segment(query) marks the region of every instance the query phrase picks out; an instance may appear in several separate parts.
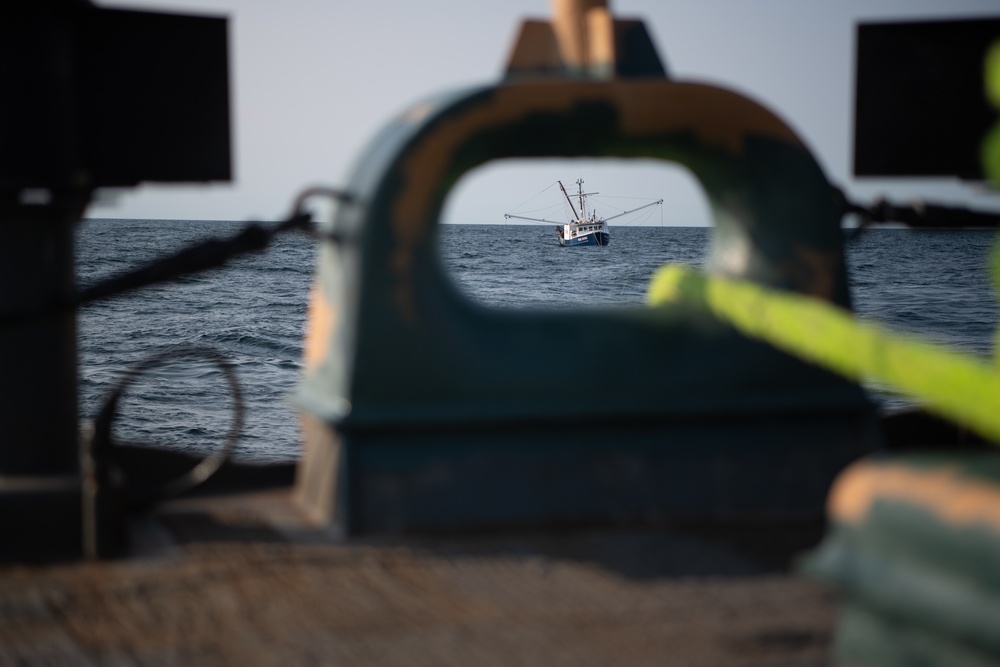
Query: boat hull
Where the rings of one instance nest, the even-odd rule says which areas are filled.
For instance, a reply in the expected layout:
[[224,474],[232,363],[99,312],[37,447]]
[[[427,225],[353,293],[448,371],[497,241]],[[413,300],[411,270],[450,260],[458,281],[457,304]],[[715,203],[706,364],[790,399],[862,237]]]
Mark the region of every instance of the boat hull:
[[594,232],[567,239],[558,237],[559,245],[564,247],[587,246],[608,246],[610,243],[610,235],[605,232]]

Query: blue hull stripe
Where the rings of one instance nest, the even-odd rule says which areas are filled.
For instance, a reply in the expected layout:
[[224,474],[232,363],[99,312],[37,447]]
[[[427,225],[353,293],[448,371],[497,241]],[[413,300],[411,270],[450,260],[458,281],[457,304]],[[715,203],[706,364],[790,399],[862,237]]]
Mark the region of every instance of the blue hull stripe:
[[607,233],[597,233],[595,232],[568,239],[559,238],[559,244],[564,247],[587,246],[608,246],[610,243],[610,235]]

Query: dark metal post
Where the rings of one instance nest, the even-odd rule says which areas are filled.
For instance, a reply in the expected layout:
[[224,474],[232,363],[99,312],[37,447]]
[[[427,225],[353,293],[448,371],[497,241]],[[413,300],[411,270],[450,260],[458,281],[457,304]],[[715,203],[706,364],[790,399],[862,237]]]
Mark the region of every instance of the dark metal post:
[[[73,555],[80,550],[80,497],[76,381],[76,313],[64,311],[33,319],[6,323],[0,329],[0,523],[0,555],[34,555],[49,553]],[[34,311],[65,300],[72,294],[74,281],[73,230],[76,214],[72,208],[59,205],[30,205],[7,202],[0,209],[0,314]]]
[[[0,331],[0,423],[4,424],[0,456],[0,475],[75,474],[78,469],[76,439],[77,427],[75,313],[61,312],[35,321],[9,325]],[[4,241],[0,246],[0,309],[4,312],[14,312],[41,307],[69,297],[73,291],[73,219],[64,211],[49,207],[21,206],[7,212],[0,224]]]

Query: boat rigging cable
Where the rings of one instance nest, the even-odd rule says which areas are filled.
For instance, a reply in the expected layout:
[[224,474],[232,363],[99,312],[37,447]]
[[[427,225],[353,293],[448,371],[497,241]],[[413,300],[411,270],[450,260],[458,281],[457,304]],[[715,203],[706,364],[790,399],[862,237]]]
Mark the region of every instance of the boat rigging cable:
[[[587,193],[580,192],[570,195],[559,180],[552,184],[513,209],[515,211],[528,202],[539,196],[553,186],[558,185],[564,198],[564,202],[568,207],[576,224],[585,224],[589,222],[584,211],[584,198],[598,194],[597,192]],[[607,222],[649,207],[661,205],[664,201],[660,199],[630,210],[626,210],[605,218],[602,218],[600,222]],[[504,216],[505,222],[510,219],[522,220],[537,223],[550,223],[564,224],[559,221],[540,218],[528,217],[520,214],[506,213]],[[571,197],[579,197],[580,212],[578,213]],[[582,180],[578,180],[577,184],[582,187]],[[538,210],[547,210],[543,208]]]
[[227,239],[211,239],[191,246],[139,268],[108,279],[82,290],[66,298],[55,300],[43,306],[0,314],[0,326],[9,326],[33,322],[58,314],[75,310],[89,303],[155,284],[174,280],[185,275],[220,267],[236,256],[265,250],[276,235],[292,230],[302,232],[339,244],[348,240],[344,234],[335,230],[319,233],[312,229],[313,215],[305,209],[306,200],[321,196],[343,204],[352,202],[351,194],[326,186],[305,189],[294,200],[291,214],[277,225],[269,226],[254,222],[248,224],[238,233]]
[[[648,201],[648,198],[630,197],[607,195],[603,195],[600,197],[592,197],[593,201],[598,205],[616,210],[619,214],[627,211],[606,201],[608,199],[621,199],[635,201]],[[634,220],[618,222],[616,226],[639,226],[652,215],[654,209],[650,208]],[[662,227],[663,215],[663,208],[661,205],[658,209],[660,213],[660,227]]]
[[[119,515],[125,507],[140,508],[188,491],[204,483],[223,467],[237,447],[244,425],[244,403],[234,364],[217,351],[204,346],[178,345],[155,352],[130,369],[105,398],[92,425],[87,429],[83,441],[81,463],[84,479],[83,539],[85,553],[91,557],[108,555],[109,544],[121,544],[121,537],[106,521],[108,513]],[[161,483],[152,482],[136,473],[126,474],[122,467],[122,446],[116,442],[112,430],[124,392],[142,376],[159,366],[193,361],[211,362],[220,370],[229,388],[232,399],[232,420],[222,446],[175,478]],[[236,256],[265,249],[276,234],[291,230],[301,231],[340,244],[348,237],[335,231],[317,234],[311,228],[312,214],[304,209],[306,200],[320,195],[342,203],[351,201],[349,194],[330,188],[309,188],[296,197],[289,218],[269,228],[253,222],[227,240],[211,239],[77,293],[64,300],[33,311],[9,314],[0,317],[0,325],[11,326],[74,310],[90,302],[161,282],[173,280],[183,275],[221,266]]]
[[972,227],[991,228],[1000,228],[1000,212],[979,211],[957,206],[944,206],[917,201],[906,205],[895,205],[883,199],[876,199],[869,207],[848,200],[844,192],[834,187],[835,194],[841,202],[844,215],[854,214],[859,216],[860,223],[853,231],[852,238],[873,225],[883,223],[900,223],[913,228],[968,228]]
[[[319,233],[312,229],[312,214],[305,210],[306,201],[314,197],[325,197],[342,204],[349,204],[354,200],[349,192],[329,187],[314,187],[302,191],[294,200],[291,215],[273,227],[251,222],[235,235],[227,239],[211,239],[189,247],[137,269],[109,279],[38,308],[17,310],[0,314],[0,326],[4,327],[34,322],[57,314],[75,310],[89,303],[155,284],[170,281],[188,274],[220,267],[234,257],[266,249],[275,235],[291,230],[303,232],[339,244],[349,240],[343,233],[336,230]],[[898,222],[915,228],[946,228],[977,227],[1000,228],[1000,213],[977,211],[962,207],[917,203],[899,206],[880,199],[868,207],[848,200],[841,189],[833,188],[844,215],[858,214],[861,221],[854,234],[877,223]],[[522,206],[558,184],[553,183],[524,202]]]
[[[554,182],[549,185],[534,195],[533,195],[512,210],[517,210],[529,202],[540,196],[553,187],[558,184]],[[542,209],[535,209],[535,211],[539,210],[543,210],[549,208],[554,208],[562,204],[554,206],[546,207]],[[533,211],[526,211],[529,212],[535,212]]]

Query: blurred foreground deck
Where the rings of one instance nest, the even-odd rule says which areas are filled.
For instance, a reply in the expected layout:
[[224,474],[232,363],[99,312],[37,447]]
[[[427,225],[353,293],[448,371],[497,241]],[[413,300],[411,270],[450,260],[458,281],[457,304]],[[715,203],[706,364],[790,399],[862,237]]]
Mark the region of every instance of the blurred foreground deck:
[[819,538],[820,526],[679,526],[342,541],[295,527],[292,507],[283,492],[170,505],[141,523],[136,555],[124,561],[0,566],[0,665],[540,665],[820,666],[826,663],[837,602],[827,590],[786,572],[790,553]]

